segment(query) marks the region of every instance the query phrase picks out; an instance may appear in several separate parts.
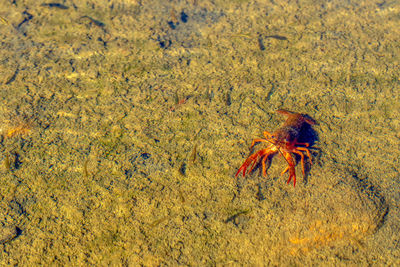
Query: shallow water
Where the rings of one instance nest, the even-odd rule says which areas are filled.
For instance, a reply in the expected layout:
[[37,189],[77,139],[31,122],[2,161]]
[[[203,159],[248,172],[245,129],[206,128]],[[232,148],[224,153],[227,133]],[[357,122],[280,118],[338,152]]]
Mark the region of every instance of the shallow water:
[[[400,263],[400,212],[399,145],[400,133],[399,68],[400,4],[395,2],[351,1],[290,2],[282,1],[137,1],[84,1],[45,5],[30,1],[0,2],[1,63],[0,150],[0,216],[1,264],[146,265],[300,265],[311,264],[338,265],[396,264]],[[280,175],[287,163],[278,155],[273,158],[266,177],[262,177],[259,168],[244,178],[235,174],[249,153],[251,141],[277,129],[285,119],[274,112],[281,108],[307,114],[319,123],[313,127],[318,137],[304,178],[298,163],[296,187],[286,184],[287,174]]]

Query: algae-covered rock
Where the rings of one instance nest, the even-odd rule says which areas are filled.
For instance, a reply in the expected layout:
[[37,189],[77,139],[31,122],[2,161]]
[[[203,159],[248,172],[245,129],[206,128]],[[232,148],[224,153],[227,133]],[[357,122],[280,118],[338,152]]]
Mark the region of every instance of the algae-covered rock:
[[305,211],[298,212],[294,212],[293,215],[298,221],[290,230],[287,241],[287,248],[291,254],[306,253],[322,247],[333,246],[356,245],[363,241],[364,238],[374,233],[383,223],[388,208],[383,197],[372,187],[361,181],[358,181],[349,174],[339,174],[328,173],[332,177],[336,176],[337,182],[332,184],[313,189],[310,193],[310,199],[302,199],[296,204],[302,206],[307,207]]
[[[368,179],[360,180],[353,173],[333,169],[334,165],[321,167],[315,166],[308,184],[302,183],[294,188],[285,184],[280,177],[274,181],[267,181],[268,185],[261,189],[263,199],[253,202],[253,207],[250,212],[236,216],[245,218],[232,220],[229,236],[230,242],[228,246],[228,251],[236,251],[236,254],[229,255],[228,259],[240,262],[245,256],[253,264],[263,264],[267,262],[274,264],[300,264],[311,263],[320,257],[330,257],[334,263],[337,257],[332,255],[345,255],[364,246],[364,241],[375,233],[383,224],[388,210],[388,206],[384,198],[377,189],[366,182]],[[250,206],[249,202],[240,196],[237,202],[237,207]],[[250,193],[245,189],[240,193],[248,198]]]
[[3,244],[8,242],[14,239],[18,234],[17,227],[12,225],[13,226],[4,226],[0,227],[0,244]]

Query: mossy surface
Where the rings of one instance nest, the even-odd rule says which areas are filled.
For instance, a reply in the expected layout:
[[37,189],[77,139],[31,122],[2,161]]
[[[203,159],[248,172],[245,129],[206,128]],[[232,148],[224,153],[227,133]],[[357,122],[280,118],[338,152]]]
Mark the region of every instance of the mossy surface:
[[[181,265],[350,265],[399,264],[400,238],[398,223],[400,219],[399,195],[400,91],[400,4],[395,2],[353,1],[188,1],[65,1],[64,6],[42,5],[32,0],[0,2],[0,186],[0,239],[4,241],[0,255],[1,265]],[[244,178],[234,175],[249,153],[251,140],[262,137],[263,131],[273,132],[285,119],[274,112],[281,108],[307,114],[319,122],[313,129],[318,133],[317,150],[313,150],[313,165],[307,165],[307,174],[304,178],[298,165],[296,187],[286,184],[287,174],[280,176],[287,163],[281,157],[274,157],[266,177],[262,177],[258,169]]]

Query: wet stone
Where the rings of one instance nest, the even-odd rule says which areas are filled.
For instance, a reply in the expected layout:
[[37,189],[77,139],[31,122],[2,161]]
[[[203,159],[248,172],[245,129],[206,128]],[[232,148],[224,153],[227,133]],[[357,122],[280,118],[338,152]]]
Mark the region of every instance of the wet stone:
[[0,227],[0,244],[3,244],[9,242],[15,238],[18,234],[18,231],[16,226],[2,226],[4,227]]

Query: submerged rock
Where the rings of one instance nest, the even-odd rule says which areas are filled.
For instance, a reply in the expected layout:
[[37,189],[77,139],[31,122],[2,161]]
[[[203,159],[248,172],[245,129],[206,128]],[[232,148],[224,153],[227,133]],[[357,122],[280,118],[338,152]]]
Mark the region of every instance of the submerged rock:
[[0,244],[3,244],[8,242],[12,240],[18,235],[18,231],[16,226],[2,226],[4,227],[0,227]]

